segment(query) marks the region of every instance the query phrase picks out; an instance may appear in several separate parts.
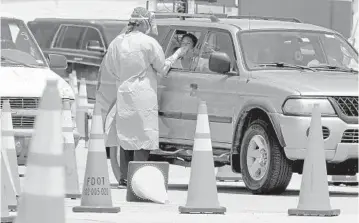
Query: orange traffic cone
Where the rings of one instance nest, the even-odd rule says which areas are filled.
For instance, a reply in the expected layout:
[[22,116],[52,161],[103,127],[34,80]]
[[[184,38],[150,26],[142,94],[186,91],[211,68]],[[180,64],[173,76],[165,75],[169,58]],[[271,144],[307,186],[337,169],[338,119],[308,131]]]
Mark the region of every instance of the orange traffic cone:
[[78,87],[78,82],[76,70],[73,70],[69,75],[69,79],[70,85],[74,91],[75,95],[76,96],[77,96],[79,92]]
[[227,165],[219,168],[218,169],[216,177],[217,181],[233,181],[237,182],[242,180],[241,174],[234,173],[231,168],[231,166]]
[[99,106],[96,106],[93,118],[89,143],[89,147],[87,156],[85,177],[82,191],[81,206],[74,207],[73,210],[75,212],[84,212],[107,213],[117,213],[121,211],[120,207],[113,207],[112,202],[111,191],[109,179],[109,175],[106,154],[102,119],[101,112]]
[[[18,202],[17,203],[18,192],[15,185],[12,175],[10,164],[7,152],[7,148],[3,147],[3,142],[2,142],[4,139],[2,135],[2,131],[0,131],[0,136],[1,140],[0,141],[2,160],[5,166],[4,170],[6,173],[2,179],[4,179],[2,183],[5,184],[5,188],[6,188],[5,192],[7,196],[7,198],[8,208],[12,211],[16,211]],[[2,111],[0,109],[0,116],[2,120],[4,116],[4,115]],[[0,121],[0,129],[2,129],[2,121]]]
[[87,133],[86,134],[86,130],[87,114],[88,110],[87,103],[88,105],[87,96],[85,79],[83,78],[82,77],[80,84],[80,88],[79,93],[77,99],[76,122],[76,126],[78,131],[80,135],[80,137],[85,138]]
[[71,115],[70,103],[68,99],[63,102],[62,123],[62,129],[64,141],[63,144],[64,148],[65,166],[66,190],[66,198],[73,198],[71,199],[81,198],[81,195],[79,189],[78,175],[76,157],[75,149],[75,145],[73,131]]
[[[8,173],[6,170],[7,169],[5,165],[4,158],[4,157],[0,151],[1,163],[1,223],[12,223],[14,220],[15,216],[10,216],[8,208],[7,193],[6,186],[5,184],[6,178],[5,178]],[[1,138],[0,140],[1,142]]]
[[27,163],[26,175],[24,181],[24,187],[19,202],[18,214],[15,221],[17,223],[65,223],[65,206],[64,202],[65,188],[65,178],[64,161],[61,121],[61,112],[62,106],[56,80],[48,80],[40,103],[39,112],[36,118],[35,126],[35,130],[31,141]]
[[214,164],[212,146],[210,133],[210,129],[207,111],[207,107],[205,102],[201,100],[198,110],[197,121],[191,165],[191,171],[186,206],[180,206],[179,209],[180,213],[206,213],[223,214],[227,211],[225,207],[221,207],[218,200],[218,196]]
[[73,103],[71,107],[73,118],[73,125],[75,128],[76,130],[76,114],[78,95],[79,91],[78,86],[78,82],[77,77],[76,70],[73,70],[69,75],[69,81],[70,85],[74,92],[75,98],[75,103]]
[[297,209],[288,209],[288,215],[305,216],[337,216],[341,213],[339,209],[331,209],[328,185],[326,164],[325,160],[324,143],[322,131],[321,117],[319,104],[315,104],[313,108],[308,141],[307,154],[305,158],[304,163],[301,187],[299,201]]
[[2,149],[6,149],[7,157],[9,162],[11,173],[12,178],[17,192],[20,193],[21,190],[20,185],[20,181],[18,168],[17,155],[15,147],[15,143],[13,127],[11,111],[9,100],[5,100],[3,104],[1,123],[2,131]]

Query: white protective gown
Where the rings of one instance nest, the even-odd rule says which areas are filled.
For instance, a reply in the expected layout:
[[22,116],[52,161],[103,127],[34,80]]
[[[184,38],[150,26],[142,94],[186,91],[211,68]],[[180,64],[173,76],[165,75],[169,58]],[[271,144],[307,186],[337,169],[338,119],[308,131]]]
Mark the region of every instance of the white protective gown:
[[[116,124],[117,142],[124,150],[139,150],[139,149],[152,150],[159,149],[158,103],[157,96],[157,80],[165,75],[172,64],[178,57],[176,53],[166,60],[162,48],[154,38],[138,31],[134,31],[127,34],[121,34],[111,43],[100,69],[98,89],[96,99],[96,106],[101,106],[103,120],[105,120],[108,112],[117,96],[116,105],[112,111],[112,117],[110,114],[110,122],[115,120]],[[105,130],[108,134],[114,134],[113,128],[111,132],[108,124]],[[115,113],[115,119],[111,119]]]

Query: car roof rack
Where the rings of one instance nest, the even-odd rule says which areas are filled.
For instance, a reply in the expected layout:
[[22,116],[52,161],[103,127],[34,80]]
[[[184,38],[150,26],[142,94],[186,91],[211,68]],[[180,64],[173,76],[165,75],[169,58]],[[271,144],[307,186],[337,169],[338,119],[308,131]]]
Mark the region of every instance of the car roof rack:
[[262,20],[266,20],[283,21],[299,23],[302,23],[299,19],[293,18],[275,17],[265,16],[227,16],[227,18],[232,19],[251,19]]
[[[185,20],[185,18],[208,18],[212,21],[210,22],[218,22],[219,20],[217,16],[213,14],[194,14],[182,13],[164,12],[154,12],[155,14],[156,19],[159,18],[159,19],[172,18],[180,18],[180,20]],[[223,18],[225,18],[224,16]]]

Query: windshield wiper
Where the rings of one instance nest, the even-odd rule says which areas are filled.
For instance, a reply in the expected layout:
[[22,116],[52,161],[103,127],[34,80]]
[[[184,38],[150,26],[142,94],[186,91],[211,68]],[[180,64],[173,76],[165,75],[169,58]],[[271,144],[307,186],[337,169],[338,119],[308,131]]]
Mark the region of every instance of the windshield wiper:
[[316,70],[311,68],[307,66],[296,65],[282,62],[275,62],[271,63],[264,63],[258,64],[258,66],[263,67],[263,66],[266,67],[272,66],[275,67],[282,67],[293,68],[303,70],[310,70],[314,72],[316,72]]
[[331,65],[313,65],[315,66],[310,66],[310,68],[319,69],[323,69],[335,71],[340,71],[354,73],[358,73],[358,70],[352,69],[354,68],[349,68],[337,66]]
[[12,63],[22,65],[26,67],[35,68],[37,68],[41,66],[33,65],[29,64],[18,61],[4,56],[1,56],[1,61],[8,61]]

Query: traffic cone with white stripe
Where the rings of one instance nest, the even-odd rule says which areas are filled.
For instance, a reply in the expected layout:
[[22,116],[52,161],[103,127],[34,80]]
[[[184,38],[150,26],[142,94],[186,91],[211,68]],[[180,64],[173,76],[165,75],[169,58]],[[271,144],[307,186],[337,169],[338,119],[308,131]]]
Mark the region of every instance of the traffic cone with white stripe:
[[73,70],[69,75],[69,79],[70,85],[74,91],[75,95],[77,96],[79,92],[78,86],[78,82],[76,70]]
[[226,208],[220,206],[218,198],[214,163],[208,116],[206,102],[201,101],[198,108],[197,122],[192,156],[190,180],[188,188],[187,201],[186,206],[180,206],[179,209],[180,213],[204,213],[223,214],[226,212]]
[[29,150],[29,154],[27,160],[27,166],[23,189],[19,202],[18,214],[14,223],[65,223],[65,206],[64,202],[65,190],[65,174],[64,161],[62,132],[61,121],[62,123],[61,112],[62,106],[57,85],[57,80],[48,80],[40,103],[39,112],[36,118],[34,135],[33,134]]
[[75,129],[77,129],[76,118],[77,100],[79,91],[78,86],[78,81],[77,77],[76,70],[73,70],[69,75],[69,81],[70,85],[72,88],[74,92],[75,98],[75,103],[72,104],[71,108],[73,121],[73,125]]
[[[8,204],[7,197],[8,197],[7,190],[5,183],[6,179],[8,175],[7,169],[5,165],[4,158],[4,157],[1,151],[0,153],[1,163],[1,223],[12,223],[14,220],[15,216],[10,216],[8,208],[9,202]],[[1,142],[1,138],[0,140]]]
[[87,156],[85,177],[82,191],[81,206],[74,207],[73,210],[75,212],[84,212],[107,213],[116,213],[120,212],[120,207],[113,207],[112,202],[111,191],[109,179],[109,175],[108,168],[105,145],[103,126],[102,118],[100,108],[99,106],[95,106],[95,110],[94,115],[92,121],[88,152]]
[[76,126],[80,136],[84,141],[85,139],[85,145],[87,140],[86,140],[88,133],[87,129],[88,125],[88,117],[87,119],[88,108],[87,103],[88,105],[87,96],[86,85],[85,80],[83,77],[80,82],[80,88],[79,93],[77,98],[76,119]]
[[[7,196],[7,199],[8,207],[11,211],[15,211],[17,210],[18,202],[17,200],[18,194],[12,175],[10,164],[7,152],[7,149],[3,146],[3,142],[2,141],[5,140],[2,135],[2,131],[0,131],[0,136],[1,140],[0,139],[1,153],[3,158],[2,160],[4,164],[5,168],[3,169],[8,173],[4,175],[2,179],[4,179],[2,183],[4,184],[6,189],[5,192]],[[4,115],[1,109],[0,111],[0,118],[3,119]],[[2,129],[2,121],[0,121],[0,129]]]
[[15,143],[13,126],[12,119],[11,110],[9,100],[5,100],[3,104],[2,111],[1,123],[2,133],[2,149],[6,149],[7,156],[9,163],[11,172],[11,176],[12,178],[17,192],[20,193],[21,190],[20,185],[20,181],[18,167],[17,157],[17,153],[15,147]]
[[301,186],[300,191],[298,206],[296,209],[289,209],[287,213],[291,216],[337,216],[340,214],[340,210],[331,208],[328,185],[327,173],[325,156],[323,135],[322,131],[321,116],[319,104],[314,104],[310,126],[310,130],[308,140],[307,153],[304,162]]
[[65,166],[66,190],[66,198],[76,199],[77,198],[81,198],[79,187],[78,174],[76,158],[75,145],[73,130],[71,116],[71,112],[69,99],[65,99],[63,102],[62,121],[62,129],[64,141],[63,144],[64,148]]

